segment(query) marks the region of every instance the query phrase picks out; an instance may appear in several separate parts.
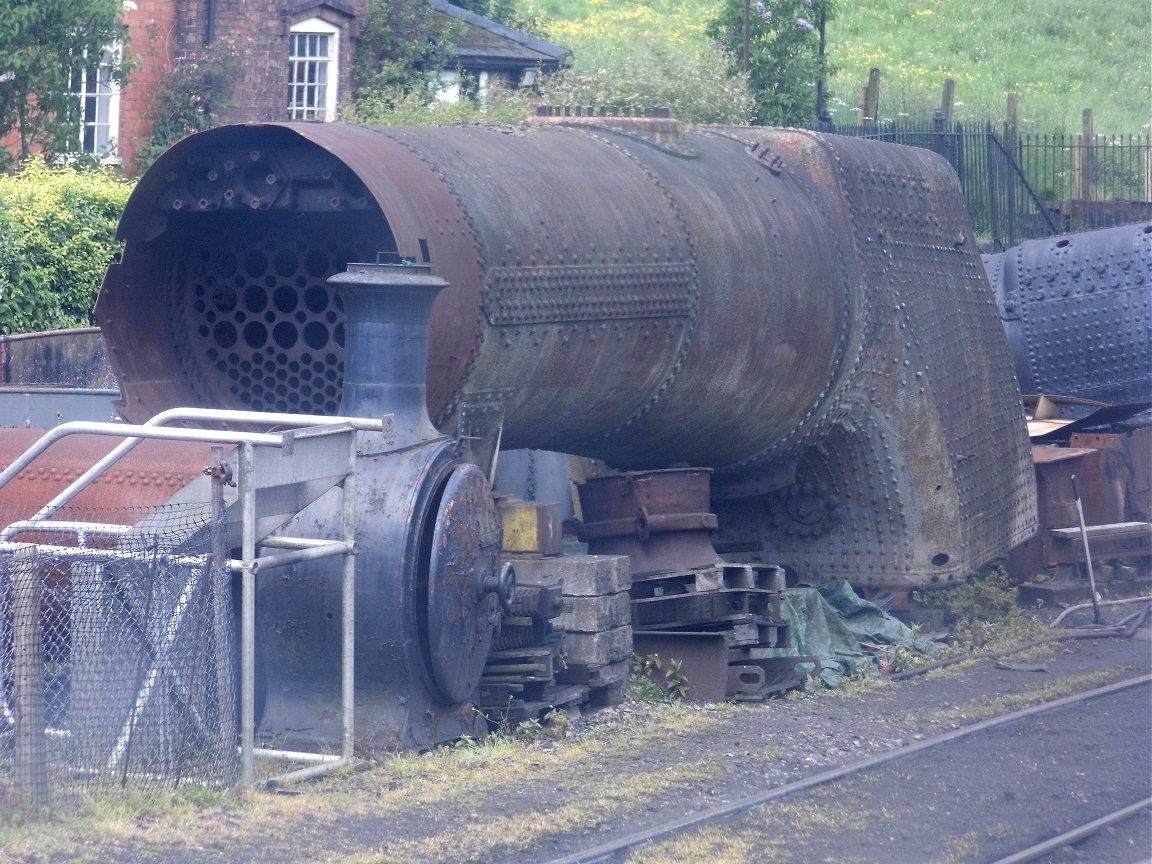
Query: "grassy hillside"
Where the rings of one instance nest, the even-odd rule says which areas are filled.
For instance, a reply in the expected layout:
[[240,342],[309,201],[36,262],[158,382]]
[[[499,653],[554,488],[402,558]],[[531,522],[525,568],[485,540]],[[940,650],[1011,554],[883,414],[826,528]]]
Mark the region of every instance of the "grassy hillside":
[[[836,121],[853,122],[859,90],[873,67],[882,69],[881,117],[929,116],[938,103],[944,78],[956,79],[957,116],[978,120],[1003,118],[1007,92],[1019,93],[1023,128],[1036,132],[1079,131],[1082,109],[1094,108],[1097,132],[1113,134],[1147,133],[1152,115],[1152,6],[1144,0],[864,0],[842,0],[838,16],[829,26],[829,61],[840,70],[830,82]],[[716,0],[524,0],[526,6],[554,24],[557,41],[581,32],[583,23],[621,13],[636,14],[640,7],[661,18],[705,22],[711,15]]]
[[855,108],[857,89],[866,82],[869,68],[881,68],[883,79],[882,113],[889,117],[901,112],[918,113],[936,106],[944,77],[956,79],[957,101],[965,103],[957,113],[979,119],[1003,117],[1006,93],[1019,93],[1022,124],[1040,133],[1062,128],[1078,132],[1083,108],[1093,108],[1097,131],[1118,134],[1147,132],[1152,106],[1152,7],[1146,2],[1078,0],[859,0],[845,3],[837,20],[829,28],[830,59],[842,69],[832,85],[838,96]]

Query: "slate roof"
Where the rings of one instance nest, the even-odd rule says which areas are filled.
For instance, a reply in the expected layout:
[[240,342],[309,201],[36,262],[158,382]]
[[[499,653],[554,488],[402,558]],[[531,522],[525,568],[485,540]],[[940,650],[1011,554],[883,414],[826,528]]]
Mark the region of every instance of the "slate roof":
[[476,69],[539,66],[545,71],[553,71],[571,54],[567,49],[521,31],[515,30],[491,19],[442,0],[429,0],[436,11],[467,24],[466,31],[457,43],[457,59],[464,68]]

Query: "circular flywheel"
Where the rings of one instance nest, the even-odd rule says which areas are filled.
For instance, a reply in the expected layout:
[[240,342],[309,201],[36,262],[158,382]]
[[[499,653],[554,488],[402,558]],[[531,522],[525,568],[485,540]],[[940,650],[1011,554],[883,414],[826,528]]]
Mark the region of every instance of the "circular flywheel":
[[427,622],[429,665],[434,684],[448,703],[461,703],[473,697],[487,659],[494,627],[499,618],[499,603],[494,586],[499,583],[501,529],[487,481],[482,471],[473,464],[461,464],[454,469],[446,483],[436,516],[428,579]]

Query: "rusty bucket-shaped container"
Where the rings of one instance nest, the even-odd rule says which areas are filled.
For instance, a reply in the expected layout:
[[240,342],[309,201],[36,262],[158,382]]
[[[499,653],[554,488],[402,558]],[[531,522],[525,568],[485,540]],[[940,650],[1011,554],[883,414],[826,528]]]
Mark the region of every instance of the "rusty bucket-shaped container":
[[583,521],[582,535],[590,554],[628,555],[634,581],[655,574],[715,566],[720,562],[710,540],[717,527],[717,517],[709,511],[710,470],[696,468],[679,468],[640,472],[629,472],[590,478],[579,489]]

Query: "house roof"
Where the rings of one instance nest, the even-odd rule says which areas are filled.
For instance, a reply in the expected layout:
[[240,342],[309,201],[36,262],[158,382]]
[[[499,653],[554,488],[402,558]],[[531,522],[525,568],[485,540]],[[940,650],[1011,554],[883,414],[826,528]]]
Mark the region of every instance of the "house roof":
[[293,16],[316,9],[329,9],[349,17],[355,17],[355,11],[352,6],[339,0],[300,0],[300,2],[291,3],[285,6],[282,11],[284,15]]
[[462,66],[476,68],[539,65],[547,71],[555,70],[570,54],[568,49],[521,31],[513,29],[491,19],[442,0],[429,0],[434,10],[468,25],[465,33],[457,42],[457,58]]

